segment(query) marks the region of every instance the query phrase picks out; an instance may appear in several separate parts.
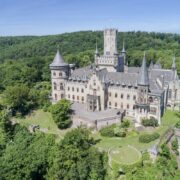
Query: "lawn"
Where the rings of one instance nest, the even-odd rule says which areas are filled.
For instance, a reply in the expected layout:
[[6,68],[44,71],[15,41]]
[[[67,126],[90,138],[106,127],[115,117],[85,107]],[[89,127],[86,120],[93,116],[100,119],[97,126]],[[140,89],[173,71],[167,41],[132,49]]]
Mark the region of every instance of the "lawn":
[[60,138],[62,138],[66,132],[68,130],[59,130],[57,126],[53,120],[51,114],[49,112],[45,112],[42,110],[38,110],[36,111],[35,111],[29,115],[23,118],[15,118],[11,119],[27,127],[30,125],[39,125],[41,129],[45,130],[47,134],[48,133],[54,134],[56,135]]
[[[99,141],[96,146],[100,149],[103,150],[107,151],[112,148],[116,148],[124,146],[130,145],[136,148],[141,151],[147,150],[148,149],[159,142],[159,140],[156,140],[152,142],[148,143],[140,143],[138,139],[139,139],[140,132],[139,134],[133,133],[124,138],[112,137],[114,138],[102,137],[99,132],[97,132],[93,134],[93,136],[95,139],[99,139]],[[176,122],[180,121],[180,112],[167,110],[165,114],[162,119],[162,123],[160,127],[156,128],[153,130],[150,131],[153,132],[157,132],[161,135],[163,135],[169,127],[173,127],[176,123]],[[142,131],[141,133],[143,133]]]
[[132,164],[138,161],[141,157],[141,153],[134,148],[130,146],[125,146],[121,148],[116,148],[111,150],[109,154],[113,162],[114,160],[117,163],[123,164],[127,165]]

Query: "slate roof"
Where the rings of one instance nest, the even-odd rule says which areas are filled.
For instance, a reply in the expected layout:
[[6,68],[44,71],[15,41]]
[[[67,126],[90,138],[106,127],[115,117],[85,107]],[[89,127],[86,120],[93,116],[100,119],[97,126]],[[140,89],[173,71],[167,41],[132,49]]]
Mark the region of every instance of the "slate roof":
[[60,53],[59,54],[59,50],[58,50],[53,61],[50,65],[51,69],[53,67],[60,67],[65,66],[69,66],[67,63],[66,64]]

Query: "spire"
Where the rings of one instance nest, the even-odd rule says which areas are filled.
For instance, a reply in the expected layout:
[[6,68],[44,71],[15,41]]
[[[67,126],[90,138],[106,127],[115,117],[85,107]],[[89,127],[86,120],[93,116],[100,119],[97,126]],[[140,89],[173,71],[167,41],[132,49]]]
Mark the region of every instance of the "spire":
[[121,53],[126,53],[124,39],[123,42],[123,47]]
[[148,69],[147,70],[146,59],[146,55],[144,51],[144,56],[140,70],[138,80],[138,85],[148,86],[149,84]]
[[176,70],[176,58],[174,54],[172,66],[172,70]]
[[59,52],[59,50],[57,50],[57,52],[53,61],[50,65],[50,67],[55,67],[68,66],[67,62],[66,64],[64,60]]

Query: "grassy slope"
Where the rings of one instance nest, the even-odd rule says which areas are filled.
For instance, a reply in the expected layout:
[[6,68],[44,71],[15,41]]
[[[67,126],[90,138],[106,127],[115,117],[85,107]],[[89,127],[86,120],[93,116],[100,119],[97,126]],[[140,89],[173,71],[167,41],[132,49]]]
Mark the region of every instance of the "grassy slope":
[[[109,149],[114,148],[131,145],[139,150],[144,150],[152,146],[153,144],[158,142],[158,140],[148,143],[140,143],[138,140],[140,135],[134,132],[129,134],[127,137],[123,138],[114,137],[114,138],[103,137],[97,132],[93,134],[94,139],[99,139],[99,141],[96,146],[101,149],[104,150],[108,151]],[[63,137],[67,130],[61,131],[63,130],[59,130],[54,122],[50,113],[42,111],[43,110],[37,110],[30,115],[24,118],[15,118],[14,120],[18,121],[19,123],[28,127],[30,124],[40,125],[41,128],[45,128],[48,129],[47,133],[57,134],[58,138],[58,139]],[[180,121],[180,113],[178,112],[173,112],[168,110],[165,114],[162,121],[162,125],[158,128],[154,130],[152,130],[157,132],[161,135],[171,126],[173,126],[176,122]]]
[[54,122],[50,113],[49,112],[45,112],[42,110],[38,110],[34,112],[24,118],[16,118],[12,119],[14,120],[22,125],[26,126],[27,128],[30,125],[40,125],[40,128],[46,129],[47,131],[47,133],[55,134],[59,137],[57,138],[62,138],[64,135],[66,131],[67,130],[59,130],[57,126]]

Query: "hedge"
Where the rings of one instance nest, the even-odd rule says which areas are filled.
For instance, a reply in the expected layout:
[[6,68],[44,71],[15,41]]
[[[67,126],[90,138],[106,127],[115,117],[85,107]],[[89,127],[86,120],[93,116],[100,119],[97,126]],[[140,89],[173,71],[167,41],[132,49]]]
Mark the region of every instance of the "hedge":
[[116,125],[109,125],[111,126],[107,126],[101,129],[100,132],[101,135],[107,137],[114,137],[115,136],[114,131],[114,127],[115,129]]
[[157,127],[158,125],[158,120],[154,118],[149,118],[151,119],[142,119],[142,122],[141,122],[143,126],[147,127],[148,126]]
[[148,134],[143,134],[139,136],[139,142],[144,143],[148,143],[155,140],[159,138],[161,136],[159,134],[155,132],[156,133]]

